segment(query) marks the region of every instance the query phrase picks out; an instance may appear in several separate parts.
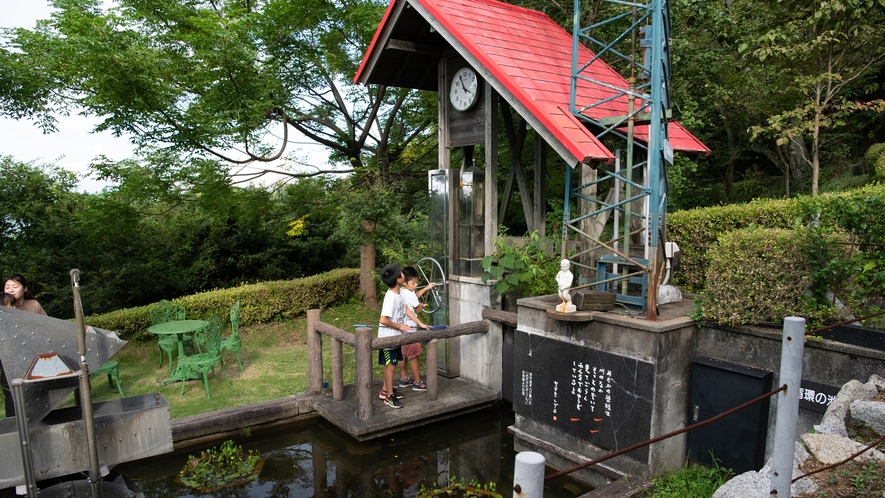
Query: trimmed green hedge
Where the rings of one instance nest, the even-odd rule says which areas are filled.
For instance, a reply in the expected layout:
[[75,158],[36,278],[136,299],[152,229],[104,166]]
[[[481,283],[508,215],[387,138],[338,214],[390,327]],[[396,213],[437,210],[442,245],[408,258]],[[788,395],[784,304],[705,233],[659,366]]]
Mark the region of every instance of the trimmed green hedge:
[[885,214],[885,184],[876,184],[837,194],[825,194],[814,197],[805,196],[787,200],[758,200],[751,203],[680,211],[668,215],[668,240],[676,242],[681,250],[681,265],[674,278],[674,284],[691,293],[705,293],[706,272],[710,263],[709,252],[721,235],[735,230],[751,228],[775,228],[788,229],[798,225],[805,226],[816,223],[828,231],[841,231],[850,233],[862,252],[858,257],[860,266],[875,275],[871,275],[867,290],[872,290],[883,282],[875,277],[885,275],[885,253],[882,249],[885,238],[885,224],[880,221]]
[[[233,288],[204,292],[172,300],[186,307],[188,318],[206,319],[216,312],[226,319],[230,307],[239,299],[241,303],[240,324],[262,323],[294,318],[305,314],[307,310],[326,307],[357,295],[359,288],[359,269],[337,269],[329,272],[295,280],[273,281],[244,285]],[[110,313],[86,317],[85,321],[87,325],[114,331],[123,339],[136,341],[154,339],[146,330],[150,323],[149,312],[151,305],[114,311]]]
[[805,289],[809,287],[812,280],[811,266],[805,257],[804,250],[807,244],[808,230],[768,229],[737,230],[723,234],[711,254],[707,273],[706,294],[702,304],[703,317],[727,325],[770,322],[779,323],[786,316],[806,316],[809,309],[805,297]]
[[790,228],[801,212],[799,205],[793,200],[757,200],[747,204],[730,205],[681,211],[668,214],[668,240],[678,243],[681,253],[680,267],[674,277],[674,284],[686,292],[703,293],[705,288],[706,275],[710,262],[709,250],[715,246],[719,237],[725,233],[754,226],[762,228]]

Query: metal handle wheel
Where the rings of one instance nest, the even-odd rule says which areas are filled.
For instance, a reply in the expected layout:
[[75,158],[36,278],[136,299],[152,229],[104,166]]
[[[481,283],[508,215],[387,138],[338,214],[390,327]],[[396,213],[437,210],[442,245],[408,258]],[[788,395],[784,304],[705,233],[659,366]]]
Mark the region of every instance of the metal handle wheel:
[[422,299],[424,306],[423,311],[429,314],[432,314],[447,304],[447,284],[446,275],[442,267],[437,260],[427,257],[418,261],[416,268],[419,274],[420,283],[422,288],[434,282],[434,287],[428,290],[423,294]]

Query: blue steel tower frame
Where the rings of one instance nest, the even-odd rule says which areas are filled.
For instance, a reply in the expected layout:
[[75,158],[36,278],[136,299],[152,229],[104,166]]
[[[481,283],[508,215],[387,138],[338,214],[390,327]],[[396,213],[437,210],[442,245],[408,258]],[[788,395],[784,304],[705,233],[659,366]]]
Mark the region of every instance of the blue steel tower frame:
[[[570,83],[570,112],[599,132],[595,135],[609,143],[620,140],[626,156],[626,168],[620,169],[621,150],[617,150],[618,164],[614,171],[598,166],[596,180],[574,187],[571,167],[567,167],[564,206],[563,240],[568,239],[571,230],[579,237],[588,237],[597,248],[606,249],[606,254],[598,259],[594,287],[614,290],[618,302],[641,307],[649,319],[655,319],[658,284],[663,272],[663,246],[666,233],[667,163],[673,162],[673,150],[667,138],[667,122],[670,116],[669,88],[670,70],[669,42],[670,26],[669,5],[667,0],[649,0],[643,3],[618,0],[597,0],[596,12],[605,12],[608,17],[582,27],[582,0],[574,0],[572,67]],[[623,217],[623,234],[617,232],[610,242],[595,239],[577,228],[580,221],[605,211],[617,213],[614,218]],[[629,68],[629,88],[618,88],[594,78],[589,66],[603,57],[614,70]],[[632,255],[630,250],[632,205],[644,204],[644,257]],[[601,182],[609,182],[619,189],[624,185],[625,198],[611,203],[584,193]],[[615,91],[615,95],[600,100],[580,102],[577,90],[579,84],[586,86],[596,85]],[[628,114],[601,118],[590,117],[601,114],[596,108],[618,98],[628,98]],[[588,213],[572,214],[571,198],[585,199],[598,208]],[[648,124],[648,142],[634,140],[634,126]],[[579,44],[584,44],[596,55],[587,62],[579,62]],[[639,296],[627,294],[628,284],[641,289]],[[644,152],[644,160],[634,162],[634,151]],[[615,35],[608,42],[601,39],[601,32]],[[642,171],[642,181],[635,180],[636,171]],[[606,264],[613,265],[610,274]],[[609,8],[599,9],[604,3]]]

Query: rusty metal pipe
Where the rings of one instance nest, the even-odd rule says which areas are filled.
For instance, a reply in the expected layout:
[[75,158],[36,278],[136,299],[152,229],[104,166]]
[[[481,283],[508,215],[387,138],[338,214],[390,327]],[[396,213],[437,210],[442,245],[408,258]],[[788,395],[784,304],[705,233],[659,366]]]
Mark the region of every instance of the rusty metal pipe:
[[86,433],[89,462],[89,478],[93,498],[102,498],[102,478],[99,460],[95,433],[88,364],[86,360],[86,353],[85,324],[79,290],[79,281],[80,275],[78,269],[72,269],[70,273],[77,330],[80,370],[79,379],[82,414]]

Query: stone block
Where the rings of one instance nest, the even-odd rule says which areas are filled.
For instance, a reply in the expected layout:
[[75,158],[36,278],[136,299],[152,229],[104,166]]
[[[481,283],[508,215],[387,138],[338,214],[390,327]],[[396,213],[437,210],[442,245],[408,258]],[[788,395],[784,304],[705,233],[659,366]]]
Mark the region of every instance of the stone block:
[[572,292],[572,302],[575,306],[577,310],[586,311],[609,311],[614,309],[615,301],[615,294],[611,292],[582,289]]

